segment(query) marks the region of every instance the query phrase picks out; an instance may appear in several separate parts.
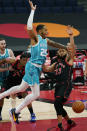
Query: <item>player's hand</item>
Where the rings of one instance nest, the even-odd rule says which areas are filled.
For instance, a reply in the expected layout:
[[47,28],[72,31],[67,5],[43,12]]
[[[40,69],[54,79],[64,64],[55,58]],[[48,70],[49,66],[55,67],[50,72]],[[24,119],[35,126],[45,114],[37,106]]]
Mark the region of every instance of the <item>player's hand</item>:
[[15,61],[16,60],[11,57],[9,57],[5,59],[6,63],[14,63]]
[[68,25],[66,30],[68,34],[69,35],[73,35],[72,27],[69,25]]
[[29,3],[32,10],[36,10],[36,5],[34,6],[32,2],[32,1],[29,0]]
[[0,64],[2,64],[6,63],[6,59],[2,59],[1,61],[0,59]]

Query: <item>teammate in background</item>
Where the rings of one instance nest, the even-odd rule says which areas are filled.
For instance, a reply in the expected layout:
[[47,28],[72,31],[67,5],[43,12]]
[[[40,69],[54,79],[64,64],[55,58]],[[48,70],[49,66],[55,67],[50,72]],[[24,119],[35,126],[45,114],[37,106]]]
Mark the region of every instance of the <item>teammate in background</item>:
[[[25,73],[25,64],[27,63],[28,57],[29,59],[31,55],[29,54],[31,53],[24,52],[26,53],[22,53],[20,56],[20,59],[16,60],[17,61],[13,64],[12,64],[10,68],[12,68],[12,69],[9,73],[9,74],[6,79],[3,83],[2,85],[2,89],[7,90],[11,88],[13,86],[20,85],[22,79]],[[26,90],[25,92],[19,93],[15,95],[11,95],[11,99],[12,97],[11,102],[12,108],[15,108],[16,106],[16,97],[17,95],[19,99],[24,98],[28,95],[28,93]],[[34,112],[33,111],[32,104],[31,103],[27,106],[29,111],[31,115],[31,119],[30,120],[31,122],[35,122],[36,121],[36,117]]]
[[[1,87],[4,81],[7,77],[9,75],[10,65],[10,64],[15,62],[15,57],[12,50],[7,48],[6,47],[6,42],[4,38],[0,38],[0,92],[3,92],[4,91],[2,87],[1,89]],[[0,120],[2,120],[2,118],[1,114],[4,101],[4,99],[0,100]]]
[[[32,25],[33,21],[34,13],[36,9],[36,4],[35,7],[31,1],[29,1],[30,7],[31,7],[31,11],[27,24],[27,28],[31,41],[31,57],[29,61],[27,63],[25,69],[25,74],[20,85],[16,86],[13,87],[5,92],[0,94],[0,99],[1,99],[9,95],[19,93],[17,92],[21,92],[25,91],[30,85],[30,87],[32,91],[32,93],[27,95],[22,103],[17,107],[15,108],[17,109],[12,109],[10,110],[10,114],[15,122],[18,123],[19,123],[18,119],[18,115],[21,110],[33,101],[37,99],[40,95],[39,81],[39,77],[42,70],[42,68],[45,62],[47,53],[47,44],[54,47],[58,48],[62,48],[66,49],[67,47],[61,44],[55,42],[46,38],[48,33],[47,28],[45,25],[38,25],[36,28],[37,34],[37,36],[33,30],[33,26]],[[51,65],[53,66],[56,64]]]

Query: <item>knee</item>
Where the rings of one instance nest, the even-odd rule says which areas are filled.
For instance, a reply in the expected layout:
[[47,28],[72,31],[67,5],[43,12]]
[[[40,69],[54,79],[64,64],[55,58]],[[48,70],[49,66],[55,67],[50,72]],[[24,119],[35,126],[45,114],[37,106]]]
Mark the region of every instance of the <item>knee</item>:
[[34,100],[35,99],[36,99],[40,96],[40,92],[37,92],[33,93]]
[[62,104],[60,98],[56,98],[55,102],[54,103],[55,108],[60,107]]
[[62,115],[63,117],[67,116],[67,113],[65,109],[63,107]]
[[40,95],[40,92],[36,92],[38,93],[35,93],[36,100]]
[[23,86],[19,85],[19,89],[18,87],[19,92],[24,92],[25,90],[25,88]]
[[56,99],[54,103],[54,105],[57,115],[62,115],[62,111],[63,107],[62,102],[58,99]]

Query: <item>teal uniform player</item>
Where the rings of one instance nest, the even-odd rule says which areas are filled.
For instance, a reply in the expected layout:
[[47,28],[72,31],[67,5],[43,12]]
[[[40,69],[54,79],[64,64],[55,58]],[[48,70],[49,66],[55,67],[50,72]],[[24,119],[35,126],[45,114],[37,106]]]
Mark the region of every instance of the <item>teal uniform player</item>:
[[[0,73],[0,84],[1,86],[3,82],[7,77],[9,73],[8,69],[7,71],[1,72]],[[5,49],[5,53],[3,54],[4,55],[0,54],[0,60],[6,59],[6,58],[10,57],[8,49]],[[2,69],[7,68],[9,67],[9,64],[7,63],[2,63],[1,65],[0,63],[0,68],[4,68]]]
[[39,34],[38,37],[38,43],[36,45],[32,46],[31,47],[31,57],[29,61],[27,63],[25,69],[25,74],[23,78],[24,81],[28,83],[28,84],[32,86],[33,85],[36,83],[39,84],[39,79],[40,73],[42,69],[42,65],[45,63],[47,52],[47,40],[42,38]]

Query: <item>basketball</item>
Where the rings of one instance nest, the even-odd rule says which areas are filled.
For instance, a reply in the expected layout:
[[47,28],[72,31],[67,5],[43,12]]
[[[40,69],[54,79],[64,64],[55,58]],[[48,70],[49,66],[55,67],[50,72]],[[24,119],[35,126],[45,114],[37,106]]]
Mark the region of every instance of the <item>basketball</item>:
[[84,103],[80,101],[77,101],[72,103],[72,108],[75,113],[79,113],[84,112],[82,111],[86,108],[85,107]]

